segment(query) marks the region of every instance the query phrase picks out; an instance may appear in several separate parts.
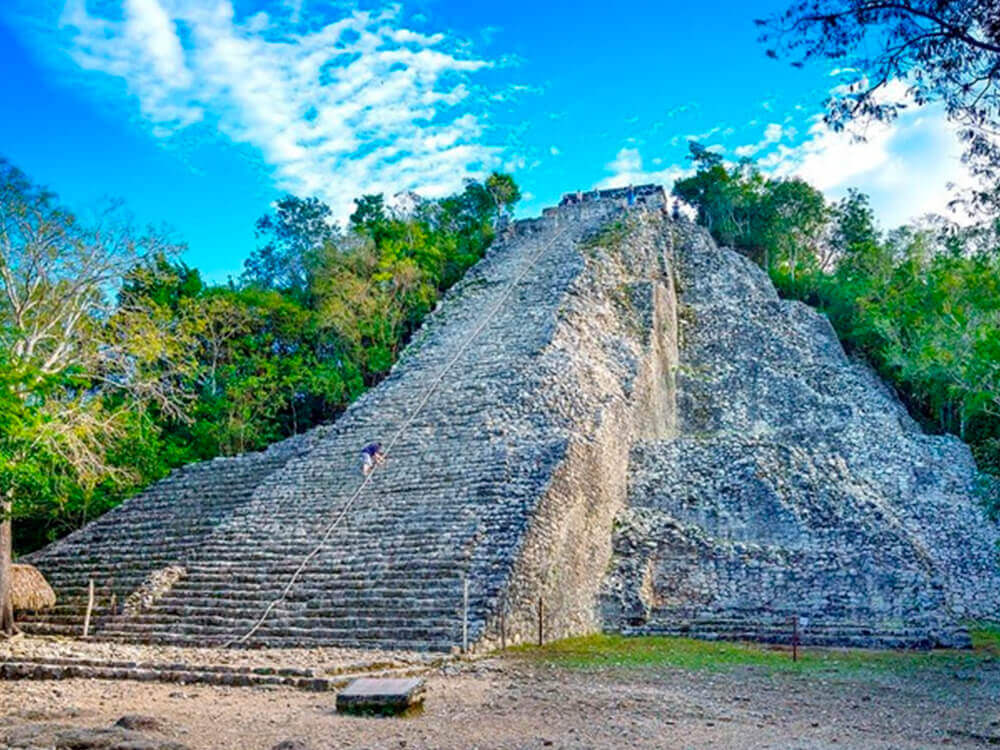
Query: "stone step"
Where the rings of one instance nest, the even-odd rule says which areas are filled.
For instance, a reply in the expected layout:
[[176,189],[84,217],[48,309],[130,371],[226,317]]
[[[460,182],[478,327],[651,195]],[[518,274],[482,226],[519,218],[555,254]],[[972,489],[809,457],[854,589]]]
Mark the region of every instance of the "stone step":
[[183,684],[202,684],[232,686],[287,686],[315,692],[333,691],[345,686],[359,677],[401,677],[424,672],[427,667],[406,667],[394,669],[383,669],[326,676],[313,675],[301,670],[274,670],[270,672],[262,669],[223,669],[207,666],[178,664],[172,665],[113,663],[65,660],[31,660],[19,659],[6,661],[0,665],[0,678],[14,680],[98,679],[126,680]]
[[[75,625],[60,623],[53,623],[43,617],[36,619],[27,619],[23,615],[19,615],[18,620],[18,624],[24,632],[29,635],[46,636],[61,636],[77,637],[82,635],[82,625]],[[79,621],[82,623],[82,616]]]
[[[183,588],[177,586],[157,600],[157,605],[163,607],[171,606],[201,608],[242,608],[255,606],[281,598],[292,604],[313,608],[329,606],[342,607],[369,605],[383,605],[392,606],[402,602],[414,607],[454,600],[462,595],[461,581],[457,580],[455,585],[445,587],[430,585],[408,585],[397,588],[387,586],[374,588],[328,586],[321,588],[307,581],[295,586],[286,595],[280,582],[273,585],[250,588],[239,586],[211,586],[190,582]],[[74,596],[63,595],[56,606],[39,614],[52,616],[77,613],[86,607],[87,599],[83,588]],[[97,608],[105,608],[110,598],[110,591],[98,591],[95,598]],[[118,597],[118,605],[124,602],[124,597]]]
[[[449,605],[449,598],[435,597],[416,599],[405,596],[359,598],[347,599],[309,599],[303,600],[285,599],[286,606],[293,606],[299,611],[310,613],[316,612],[329,613],[349,612],[373,608],[383,611],[405,610],[416,616],[428,616],[455,612],[457,607]],[[205,599],[195,600],[174,596],[169,598],[165,597],[155,603],[155,612],[160,615],[196,615],[235,611],[251,611],[270,601],[266,599],[233,599],[219,600]],[[451,596],[451,604],[460,601],[460,597]]]
[[[299,627],[308,627],[319,620],[333,627],[407,627],[413,625],[424,627],[451,627],[459,618],[459,612],[436,609],[429,611],[412,613],[405,605],[397,605],[396,609],[372,608],[360,612],[356,610],[306,610],[290,611],[283,607],[272,613],[271,617]],[[130,627],[160,623],[172,626],[184,626],[188,624],[230,627],[251,627],[264,612],[264,607],[229,612],[217,610],[211,613],[191,613],[180,611],[165,611],[157,607],[146,613],[116,619],[117,624]],[[372,615],[363,614],[367,611],[379,613]]]
[[[318,627],[295,629],[276,622],[270,631],[264,627],[239,645],[250,647],[329,647],[448,652],[459,645],[461,632],[434,631],[426,629],[396,630],[377,629],[361,630],[355,629],[335,630]],[[246,630],[205,627],[200,626],[182,630],[175,630],[166,628],[118,629],[107,628],[94,633],[97,640],[185,646],[218,647],[245,636]]]
[[[455,486],[455,482],[428,483],[422,477],[406,481],[381,484],[372,493],[360,496],[351,509],[364,510],[365,528],[352,527],[349,520],[345,527],[357,533],[363,533],[389,520],[408,515],[421,515],[431,523],[456,523],[462,520],[447,512],[451,510],[468,510],[470,503],[475,504],[478,495],[482,503],[508,491],[510,484],[497,480],[481,486]],[[355,492],[352,488],[343,492],[343,497],[334,494],[323,501],[286,507],[272,507],[268,520],[293,521],[292,529],[300,528],[318,530],[334,520],[346,501]],[[149,517],[118,519],[117,528],[127,528],[134,532],[137,539],[146,534],[150,540],[162,539],[164,534],[182,534],[185,530],[218,527],[218,522],[212,517],[203,517],[199,522],[167,517],[157,518]],[[87,537],[92,544],[99,545],[115,541],[110,529],[105,533],[90,532]],[[219,513],[218,520],[223,522],[230,517],[230,513]],[[419,490],[422,500],[416,503],[412,499]],[[188,512],[197,512],[200,508],[192,507]],[[179,513],[183,508],[174,508]],[[226,532],[226,526],[219,531]]]
[[[44,565],[53,568],[92,561],[96,564],[111,561],[138,561],[150,564],[160,561],[175,562],[179,554],[195,552],[203,559],[227,559],[233,556],[234,546],[242,551],[269,556],[280,555],[294,558],[304,556],[320,542],[323,529],[307,535],[283,536],[266,540],[228,536],[200,544],[188,543],[181,539],[175,541],[161,536],[140,546],[134,536],[130,541],[131,548],[123,548],[122,543],[90,546],[84,559],[69,552],[47,556]],[[401,556],[413,554],[442,553],[453,547],[449,540],[465,539],[469,530],[468,524],[463,522],[450,529],[441,528],[377,534],[335,534],[325,551],[332,554],[343,542],[365,544],[364,548],[383,553],[393,552]]]
[[[241,609],[261,607],[281,597],[290,605],[308,609],[384,606],[390,608],[403,605],[417,609],[445,604],[453,610],[462,595],[461,584],[446,588],[409,586],[397,589],[389,588],[372,589],[346,588],[339,590],[334,588],[294,587],[286,596],[283,586],[251,589],[236,587],[231,588],[190,586],[184,589],[175,588],[156,601],[156,606],[164,609],[173,607],[187,609]],[[74,597],[63,597],[54,609],[26,616],[41,617],[53,617],[82,614],[87,602],[86,596],[81,595]],[[95,598],[95,608],[101,610],[108,608],[111,597],[109,592],[100,592]],[[117,607],[124,603],[124,597],[117,597]],[[479,593],[473,589],[473,595]]]
[[[341,618],[303,617],[296,614],[275,610],[263,622],[260,633],[271,633],[278,629],[298,633],[317,628],[324,633],[335,633],[339,635],[350,632],[356,633],[360,637],[368,638],[374,634],[394,631],[400,635],[404,633],[418,633],[426,635],[433,632],[433,637],[461,630],[460,617],[424,619],[406,618],[404,613],[390,613],[384,618],[375,615],[368,617],[347,617]],[[142,632],[160,629],[181,633],[197,633],[224,634],[232,632],[244,632],[259,622],[262,612],[247,613],[236,617],[208,617],[204,622],[188,619],[150,618],[146,621],[138,621],[131,618],[112,617],[102,619],[101,632],[123,630]],[[360,622],[366,619],[371,622],[362,626]]]
[[[331,623],[350,622],[365,624],[405,625],[409,623],[451,623],[461,616],[458,608],[449,608],[438,605],[424,608],[403,605],[383,606],[374,603],[368,607],[321,608],[311,607],[290,609],[284,606],[280,610],[281,616],[311,621],[320,620]],[[129,626],[150,623],[242,624],[251,625],[267,607],[263,601],[260,607],[222,608],[210,608],[166,607],[156,606],[145,612],[134,615],[115,615],[115,621]],[[57,625],[72,625],[82,622],[82,613],[66,614],[47,614],[43,621]],[[106,611],[100,611],[100,617],[110,616]],[[370,616],[363,614],[373,611],[379,614]]]
[[[287,597],[291,600],[337,604],[355,601],[373,601],[389,603],[394,600],[408,602],[418,605],[423,602],[439,601],[444,597],[460,596],[462,592],[461,580],[456,580],[455,584],[446,586],[424,585],[377,585],[385,582],[371,581],[369,586],[332,585],[322,588],[294,586]],[[200,583],[194,582],[184,586],[176,585],[157,602],[163,606],[170,602],[192,606],[238,606],[267,599],[270,591],[279,595],[284,587],[275,587],[268,591],[240,588],[210,590]]]
[[[355,587],[367,580],[404,580],[410,582],[445,579],[455,581],[463,579],[468,563],[468,558],[433,561],[423,558],[412,559],[359,561],[355,564],[334,562],[318,558],[310,561],[300,572],[301,560],[287,558],[244,560],[230,565],[216,564],[211,567],[180,563],[188,573],[176,584],[203,583],[273,583],[282,585],[298,571],[300,580],[330,580],[334,577],[342,577],[346,587]],[[163,565],[143,570],[109,567],[102,571],[42,570],[50,582],[58,585],[68,596],[74,587],[84,590],[93,579],[99,588],[107,588],[109,583],[119,590],[129,583],[143,580],[151,571],[167,566]]]

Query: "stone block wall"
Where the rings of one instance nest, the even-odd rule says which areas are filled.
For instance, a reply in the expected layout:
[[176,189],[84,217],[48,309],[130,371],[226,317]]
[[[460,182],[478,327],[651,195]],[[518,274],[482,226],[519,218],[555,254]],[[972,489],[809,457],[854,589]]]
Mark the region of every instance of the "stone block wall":
[[[650,193],[641,206],[583,242],[584,268],[562,306],[552,342],[546,354],[555,380],[537,394],[538,403],[562,423],[561,460],[549,477],[521,539],[505,600],[508,642],[537,638],[539,601],[542,608],[543,638],[549,639],[596,631],[602,626],[597,597],[611,554],[611,529],[614,517],[625,505],[630,445],[639,438],[664,438],[672,433],[676,417],[672,384],[676,367],[677,326],[672,273],[668,262],[669,243],[662,234],[662,194]],[[490,643],[497,641],[499,611],[490,620],[484,635]],[[579,210],[573,202],[562,210]]]

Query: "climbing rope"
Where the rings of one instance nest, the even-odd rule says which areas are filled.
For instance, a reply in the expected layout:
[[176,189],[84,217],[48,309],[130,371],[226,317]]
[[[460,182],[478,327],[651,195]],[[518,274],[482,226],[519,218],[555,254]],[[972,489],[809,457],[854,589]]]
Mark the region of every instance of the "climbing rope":
[[[531,256],[511,282],[493,307],[483,317],[471,335],[462,342],[457,352],[443,367],[414,409],[386,445],[384,456],[388,458],[394,446],[411,425],[443,381],[445,376],[501,309],[516,287],[547,250],[566,232],[566,227],[559,230]],[[254,625],[244,634],[224,642],[221,647],[226,648],[238,643],[244,643],[258,631],[275,607],[284,602],[309,562],[319,553],[355,502],[374,477],[377,470],[377,463],[328,526],[319,541],[302,561],[283,590],[279,597],[270,602]]]

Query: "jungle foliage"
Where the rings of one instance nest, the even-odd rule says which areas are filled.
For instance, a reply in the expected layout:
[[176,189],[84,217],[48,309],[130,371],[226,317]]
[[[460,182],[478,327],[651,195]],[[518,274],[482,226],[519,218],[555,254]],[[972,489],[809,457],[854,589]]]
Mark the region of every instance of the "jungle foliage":
[[258,241],[239,279],[213,286],[180,260],[181,248],[157,233],[137,230],[116,205],[92,224],[80,220],[8,162],[0,161],[0,466],[0,494],[13,521],[15,550],[24,553],[72,530],[184,463],[255,450],[331,419],[387,373],[406,342],[443,293],[487,250],[500,219],[521,196],[511,177],[497,173],[447,198],[427,202],[411,195],[406,211],[391,208],[382,195],[361,195],[346,227],[337,227],[329,208],[316,198],[283,197],[255,224]]

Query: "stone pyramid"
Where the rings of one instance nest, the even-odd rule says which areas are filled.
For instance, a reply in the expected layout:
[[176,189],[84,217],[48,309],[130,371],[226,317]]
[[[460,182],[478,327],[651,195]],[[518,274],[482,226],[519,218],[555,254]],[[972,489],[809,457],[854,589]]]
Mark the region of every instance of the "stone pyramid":
[[[826,320],[802,304],[780,301],[763,273],[686,221],[671,221],[662,189],[647,187],[570,195],[539,219],[515,222],[431,315],[386,380],[352,405],[336,422],[251,454],[186,467],[70,536],[30,556],[61,596],[57,610],[25,618],[27,629],[40,633],[79,633],[87,581],[98,587],[93,632],[98,638],[203,645],[291,646],[325,645],[446,650],[468,643],[475,647],[536,638],[540,615],[545,639],[605,629],[783,640],[792,614],[808,619],[806,641],[863,645],[967,644],[963,622],[998,612],[997,525],[988,522],[971,494],[976,471],[966,447],[953,438],[923,435],[890,391],[867,368],[846,358]],[[397,435],[387,462],[358,496],[360,446]]]

